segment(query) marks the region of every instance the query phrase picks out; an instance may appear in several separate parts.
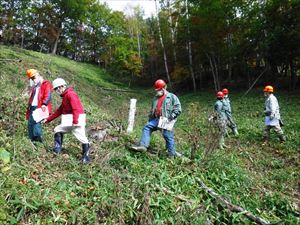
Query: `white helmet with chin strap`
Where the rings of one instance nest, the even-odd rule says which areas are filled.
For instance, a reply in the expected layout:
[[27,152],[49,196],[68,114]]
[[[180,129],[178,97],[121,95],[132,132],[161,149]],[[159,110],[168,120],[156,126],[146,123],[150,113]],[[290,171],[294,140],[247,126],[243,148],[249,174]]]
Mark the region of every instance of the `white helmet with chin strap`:
[[60,78],[55,79],[52,83],[53,89],[57,89],[55,88],[62,86],[66,86],[67,84],[64,79]]

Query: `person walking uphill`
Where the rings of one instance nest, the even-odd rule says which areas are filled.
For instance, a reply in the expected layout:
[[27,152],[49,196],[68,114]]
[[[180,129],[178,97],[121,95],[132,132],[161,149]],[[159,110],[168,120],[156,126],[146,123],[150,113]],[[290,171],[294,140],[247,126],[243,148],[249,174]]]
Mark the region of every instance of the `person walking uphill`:
[[150,144],[150,140],[152,132],[160,129],[162,130],[162,134],[164,138],[166,143],[166,147],[168,151],[168,155],[171,157],[176,157],[176,150],[173,130],[164,129],[158,128],[160,117],[161,119],[166,118],[171,123],[177,121],[175,120],[181,113],[181,105],[179,100],[177,96],[171,93],[166,90],[166,82],[160,79],[154,83],[154,87],[156,94],[152,102],[152,107],[149,115],[149,119],[148,123],[144,127],[142,133],[142,137],[141,137],[139,146],[132,146],[132,149],[139,151],[146,151]]
[[264,94],[266,98],[265,105],[265,112],[264,110],[265,116],[265,126],[263,134],[263,139],[264,143],[262,144],[267,144],[269,140],[270,132],[270,131],[273,127],[278,136],[281,142],[284,142],[286,138],[285,137],[280,125],[281,121],[281,120],[278,101],[276,97],[275,97],[273,93],[274,91],[273,87],[268,85],[269,86],[265,86],[264,90]]
[[28,79],[32,80],[34,84],[31,90],[26,113],[26,120],[28,120],[28,134],[31,141],[38,142],[43,142],[42,137],[42,127],[40,122],[37,123],[33,118],[32,114],[35,109],[40,108],[45,112],[48,108],[48,112],[51,113],[52,108],[51,107],[51,96],[52,86],[50,82],[51,81],[45,80],[43,78],[37,70],[33,69],[29,69],[26,71]]
[[62,102],[59,108],[51,115],[42,122],[44,123],[48,123],[60,116],[66,116],[71,115],[72,119],[71,124],[67,125],[62,122],[61,124],[55,127],[54,132],[55,132],[54,139],[54,146],[51,150],[56,153],[60,153],[62,149],[63,139],[63,135],[68,132],[72,132],[75,136],[82,144],[82,163],[90,163],[89,152],[89,142],[86,136],[85,127],[85,118],[84,109],[80,100],[78,96],[71,86],[67,88],[67,85],[64,79],[58,78],[53,81],[53,88],[57,94],[59,94],[62,98]]
[[217,114],[216,122],[218,129],[219,127],[220,134],[219,143],[219,147],[220,149],[224,149],[225,146],[226,148],[225,141],[226,127],[227,121],[226,110],[226,106],[224,102],[224,94],[222,91],[218,91],[216,95],[217,99],[214,106],[215,111]]
[[231,105],[230,100],[228,94],[229,96],[229,90],[226,88],[225,87],[222,91],[224,95],[224,97],[223,104],[224,102],[225,111],[227,122],[227,126],[229,126],[233,133],[233,134],[237,136],[238,134],[237,126],[236,125],[233,119],[232,114]]

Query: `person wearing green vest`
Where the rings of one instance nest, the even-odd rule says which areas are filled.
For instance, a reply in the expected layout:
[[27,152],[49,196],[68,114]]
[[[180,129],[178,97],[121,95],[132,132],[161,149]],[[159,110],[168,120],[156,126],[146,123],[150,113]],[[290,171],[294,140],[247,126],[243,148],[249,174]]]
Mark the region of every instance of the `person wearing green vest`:
[[239,134],[237,128],[236,124],[233,119],[232,114],[231,106],[229,96],[229,90],[226,88],[225,87],[222,91],[224,95],[224,103],[225,111],[227,122],[227,126],[232,130],[233,134],[237,136]]
[[224,100],[224,95],[222,91],[218,91],[216,95],[217,99],[214,106],[215,112],[217,113],[216,124],[220,132],[219,143],[219,148],[222,149],[226,148],[225,141],[226,127],[227,121],[226,110],[226,106]]
[[150,140],[152,132],[157,130],[161,130],[161,131],[166,143],[166,147],[168,151],[168,157],[174,157],[177,155],[175,145],[174,134],[173,130],[164,129],[159,127],[159,122],[161,118],[166,118],[169,123],[175,123],[176,119],[181,113],[181,104],[177,96],[171,93],[166,90],[166,84],[163,80],[159,79],[154,83],[154,87],[156,94],[152,101],[152,105],[149,117],[148,123],[144,126],[141,139],[139,145],[130,147],[136,151],[146,151],[150,144]]

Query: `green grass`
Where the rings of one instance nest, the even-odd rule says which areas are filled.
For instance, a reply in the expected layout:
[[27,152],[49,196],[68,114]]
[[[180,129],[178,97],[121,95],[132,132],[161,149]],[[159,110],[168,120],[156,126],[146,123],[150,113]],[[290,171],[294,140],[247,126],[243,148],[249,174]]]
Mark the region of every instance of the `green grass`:
[[[209,221],[214,224],[255,224],[240,213],[232,213],[205,192],[196,181],[199,178],[221,195],[264,219],[281,224],[299,224],[299,188],[300,110],[299,93],[276,92],[286,124],[284,130],[289,140],[283,145],[279,144],[273,132],[271,146],[261,146],[261,139],[263,124],[263,111],[264,97],[259,89],[243,98],[243,93],[232,92],[231,97],[234,117],[238,125],[240,136],[227,138],[226,143],[230,147],[224,150],[218,150],[206,156],[203,153],[212,137],[211,128],[207,121],[215,100],[213,92],[179,95],[183,108],[183,112],[178,121],[175,133],[178,151],[189,157],[192,146],[189,136],[200,129],[200,133],[194,133],[200,140],[195,161],[191,163],[180,159],[170,160],[163,155],[140,154],[129,151],[127,146],[139,139],[142,128],[146,121],[152,96],[152,91],[138,89],[134,92],[120,92],[104,90],[99,87],[126,89],[126,85],[118,83],[114,78],[97,67],[72,61],[62,58],[19,49],[0,46],[0,58],[22,59],[22,63],[14,62],[1,62],[0,81],[1,94],[0,103],[1,116],[0,125],[0,146],[10,152],[12,160],[10,170],[0,174],[0,224],[205,224]],[[81,150],[79,143],[72,135],[66,135],[63,154],[54,155],[42,146],[34,148],[27,137],[24,114],[27,101],[26,91],[27,79],[24,71],[31,67],[39,69],[45,78],[52,80],[58,76],[64,78],[76,88],[88,113],[88,127],[94,127],[104,121],[114,121],[126,128],[129,99],[135,96],[138,100],[135,131],[129,135],[111,129],[111,134],[117,137],[119,141],[101,142],[93,141],[91,157],[93,161],[90,165],[80,165]],[[53,140],[53,129],[59,122],[55,121],[44,127],[45,142],[51,147]],[[153,148],[164,151],[164,141],[157,131],[153,136],[151,143]],[[54,107],[58,106],[60,99],[54,94]]]

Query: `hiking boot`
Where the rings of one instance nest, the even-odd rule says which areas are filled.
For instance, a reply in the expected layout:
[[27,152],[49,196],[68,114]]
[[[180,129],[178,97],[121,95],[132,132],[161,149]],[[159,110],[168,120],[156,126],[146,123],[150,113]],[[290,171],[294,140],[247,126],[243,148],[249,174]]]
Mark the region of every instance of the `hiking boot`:
[[82,156],[82,162],[83,164],[87,164],[90,163],[89,153],[89,149],[90,147],[88,143],[86,144],[82,144],[82,151],[83,149]]
[[139,152],[146,152],[147,150],[148,149],[144,146],[141,145],[137,146],[131,146],[131,149]]

